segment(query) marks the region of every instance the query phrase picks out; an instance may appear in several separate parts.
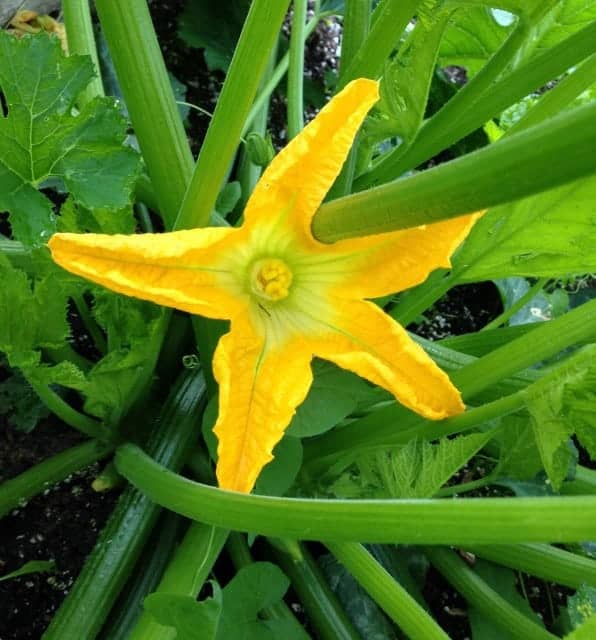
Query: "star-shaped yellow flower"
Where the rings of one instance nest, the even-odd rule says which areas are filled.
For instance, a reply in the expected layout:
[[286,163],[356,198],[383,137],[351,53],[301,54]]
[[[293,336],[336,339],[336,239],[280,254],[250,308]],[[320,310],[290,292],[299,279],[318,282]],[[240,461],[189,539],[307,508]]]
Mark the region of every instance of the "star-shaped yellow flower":
[[441,419],[465,410],[458,391],[424,351],[409,338],[405,330],[366,298],[380,297],[421,283],[434,268],[450,266],[450,255],[467,234],[477,216],[473,214],[426,226],[328,244],[317,241],[311,233],[311,219],[339,172],[355,136],[370,107],[378,100],[378,82],[362,79],[348,84],[270,164],[250,197],[241,228],[204,228],[160,234],[129,235],[57,234],[48,242],[54,260],[66,269],[116,291],[210,318],[231,319],[231,330],[219,341],[212,364],[219,387],[219,416],[214,430],[219,440],[217,472],[220,487],[249,493],[312,383],[311,362],[313,356],[327,359],[389,390],[405,406],[429,419]]

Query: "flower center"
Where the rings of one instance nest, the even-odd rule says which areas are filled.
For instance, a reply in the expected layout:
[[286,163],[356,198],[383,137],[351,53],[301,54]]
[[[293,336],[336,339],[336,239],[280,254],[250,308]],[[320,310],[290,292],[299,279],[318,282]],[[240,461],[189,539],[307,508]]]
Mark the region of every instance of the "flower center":
[[256,262],[253,268],[251,280],[253,291],[261,297],[271,301],[277,301],[286,298],[289,293],[289,288],[292,282],[293,274],[285,262],[276,258],[266,258]]

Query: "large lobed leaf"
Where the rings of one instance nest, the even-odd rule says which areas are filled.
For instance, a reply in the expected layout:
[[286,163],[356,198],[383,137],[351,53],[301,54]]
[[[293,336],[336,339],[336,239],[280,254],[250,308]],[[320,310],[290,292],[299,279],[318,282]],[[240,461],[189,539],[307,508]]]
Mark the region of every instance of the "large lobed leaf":
[[52,202],[38,191],[49,178],[60,180],[77,203],[89,209],[99,208],[120,209],[129,204],[133,187],[140,168],[138,153],[123,144],[126,136],[126,125],[112,99],[95,99],[78,114],[74,108],[77,96],[94,75],[91,58],[79,56],[64,57],[58,40],[43,34],[17,39],[0,30],[0,90],[4,97],[8,114],[0,118],[0,210],[8,210],[14,237],[29,245],[44,243],[55,228]]

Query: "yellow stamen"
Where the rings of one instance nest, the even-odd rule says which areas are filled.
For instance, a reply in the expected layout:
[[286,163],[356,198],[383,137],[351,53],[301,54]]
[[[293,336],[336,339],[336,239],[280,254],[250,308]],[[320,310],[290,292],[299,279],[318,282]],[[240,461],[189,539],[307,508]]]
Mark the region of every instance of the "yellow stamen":
[[287,297],[289,293],[289,288],[293,279],[293,274],[285,262],[276,258],[268,258],[257,261],[252,270],[252,289],[258,295],[268,300],[275,301],[283,299]]

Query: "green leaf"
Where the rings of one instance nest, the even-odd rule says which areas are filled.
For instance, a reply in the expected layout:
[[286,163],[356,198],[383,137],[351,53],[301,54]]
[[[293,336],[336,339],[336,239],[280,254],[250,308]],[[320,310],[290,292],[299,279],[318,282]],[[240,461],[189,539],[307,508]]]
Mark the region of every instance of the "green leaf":
[[327,431],[356,410],[359,402],[370,396],[371,392],[371,387],[359,377],[329,363],[316,360],[313,365],[314,381],[305,401],[299,406],[291,422],[287,432],[291,436],[300,438],[318,435]]
[[57,220],[57,228],[59,232],[86,233],[131,234],[135,232],[136,224],[131,204],[118,210],[103,208],[89,209],[76,203],[73,198],[69,196],[60,209],[60,215]]
[[[548,320],[561,315],[569,310],[569,296],[563,289],[556,289],[551,293],[541,290],[508,320],[509,326],[524,325]],[[502,297],[505,311],[507,310],[528,292],[530,285],[526,279],[514,276],[509,278],[493,280]]]
[[284,622],[275,620],[263,621],[258,618],[259,612],[264,608],[279,602],[287,590],[289,581],[277,566],[267,562],[256,562],[241,569],[222,591],[214,583],[214,597],[198,603],[191,596],[155,593],[145,598],[144,605],[161,625],[174,627],[177,633],[176,640],[196,640],[199,629],[201,640],[275,640],[282,638],[289,640],[297,640],[297,637]]
[[543,468],[542,459],[538,450],[532,425],[527,416],[513,415],[502,419],[503,428],[496,437],[500,447],[500,452],[497,470],[500,476],[512,478],[516,480],[532,480]]
[[492,433],[461,436],[452,440],[445,438],[435,445],[425,441],[413,440],[397,452],[384,453],[377,456],[378,472],[383,485],[393,498],[429,498],[435,495],[439,489],[493,437]]
[[596,588],[583,584],[574,595],[569,597],[567,601],[567,611],[571,623],[574,629],[578,628],[588,620],[596,615]]
[[303,449],[300,439],[286,435],[275,447],[273,453],[274,457],[272,461],[265,466],[256,483],[255,493],[263,495],[283,496],[293,484],[302,464],[303,454]]
[[543,193],[492,209],[478,221],[464,244],[453,260],[453,273],[458,282],[468,282],[512,276],[537,276],[556,277],[596,271],[596,219],[594,215],[594,201],[596,194],[596,176],[592,176]]
[[81,113],[74,115],[73,106],[77,96],[94,75],[90,58],[78,56],[64,57],[58,40],[49,38],[44,34],[17,39],[0,30],[0,87],[7,103],[8,115],[0,120],[0,210],[8,211],[14,237],[29,245],[44,243],[56,227],[51,201],[36,190],[50,177],[61,179],[76,201],[85,207],[119,209],[129,204],[140,163],[138,153],[123,145],[126,135],[126,124],[111,99],[97,99],[87,104]]
[[441,38],[450,14],[443,11],[440,15],[433,15],[431,20],[419,21],[397,57],[386,64],[380,87],[381,99],[373,112],[365,122],[363,135],[369,145],[397,135],[406,141],[413,139],[423,120]]
[[249,0],[230,0],[224,3],[213,2],[209,0],[187,0],[184,9],[179,19],[178,35],[190,46],[204,49],[205,60],[210,71],[216,70],[227,71],[250,4]]
[[16,429],[28,433],[36,427],[40,420],[48,416],[49,412],[45,405],[40,401],[38,396],[20,373],[16,371],[0,384],[0,415],[5,415],[9,425]]
[[446,30],[440,47],[439,58],[439,65],[444,66],[454,65],[466,67],[469,77],[475,75],[491,56],[504,42],[511,30],[511,26],[503,26],[498,23],[490,9],[482,7],[460,8],[455,14]]
[[52,560],[47,561],[37,560],[35,561],[30,561],[26,563],[18,569],[6,575],[0,576],[0,582],[8,580],[32,573],[45,572],[52,572],[55,568],[55,562]]
[[591,345],[584,348],[550,373],[528,387],[524,392],[534,434],[544,467],[553,487],[557,490],[567,475],[573,455],[569,440],[575,431],[580,441],[588,450],[591,456],[596,457],[596,385],[596,345]]
[[594,637],[596,637],[596,615],[594,615],[586,621],[583,625],[571,633],[565,636],[565,640],[593,640]]
[[176,640],[196,640],[199,629],[201,640],[212,640],[216,638],[218,626],[222,610],[222,599],[221,590],[215,582],[211,582],[214,593],[213,597],[200,602],[190,596],[165,593],[153,593],[146,597],[143,604],[145,609],[151,613],[160,625],[172,627],[176,630]]
[[42,348],[59,348],[69,337],[70,329],[66,320],[66,308],[69,284],[74,281],[69,277],[64,277],[55,270],[40,280],[30,282],[25,272],[9,267],[0,267],[0,278],[2,282],[0,289],[0,350],[6,353],[11,366],[19,366],[26,361],[39,359],[31,353]]
[[330,554],[325,554],[319,561],[323,572],[332,590],[336,595],[351,621],[359,632],[361,637],[367,640],[397,640],[397,636],[392,625],[376,603],[345,568]]
[[542,22],[544,26],[540,35],[535,44],[537,50],[542,51],[551,47],[572,35],[596,19],[596,4],[591,0],[562,0],[546,15]]

